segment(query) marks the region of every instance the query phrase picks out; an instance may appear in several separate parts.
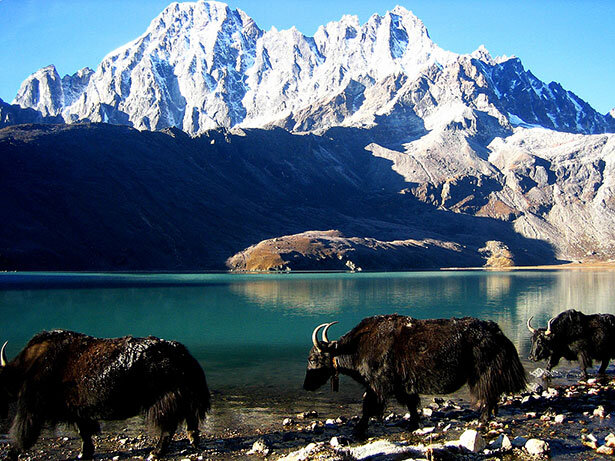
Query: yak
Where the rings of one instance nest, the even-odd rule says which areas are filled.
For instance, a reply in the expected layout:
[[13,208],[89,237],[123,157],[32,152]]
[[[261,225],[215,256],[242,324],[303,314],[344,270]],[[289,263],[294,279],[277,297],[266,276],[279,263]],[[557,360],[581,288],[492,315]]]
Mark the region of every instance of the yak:
[[533,328],[531,324],[532,316],[527,320],[527,328],[532,334],[532,344],[529,359],[535,362],[548,359],[547,367],[549,371],[558,364],[561,358],[573,361],[579,360],[584,379],[588,377],[587,368],[593,366],[593,359],[601,360],[601,365],[597,374],[604,374],[611,358],[615,358],[615,315],[609,314],[592,314],[588,315],[573,309],[568,309],[548,321],[547,328]]
[[[409,429],[416,429],[419,424],[418,406],[420,394],[446,394],[456,391],[467,382],[471,394],[481,413],[481,419],[486,420],[497,413],[497,402],[501,394],[521,391],[527,384],[525,372],[514,345],[502,332],[496,323],[473,318],[429,319],[424,320],[393,314],[365,318],[353,329],[335,341],[329,341],[327,331],[335,322],[322,324],[316,327],[312,335],[313,346],[309,354],[303,389],[314,391],[330,380],[335,391],[340,373],[351,377],[365,387],[362,415],[354,429],[354,437],[361,439],[366,436],[369,418],[382,415],[388,396],[394,396],[410,412]],[[318,331],[323,328],[321,341],[317,339]]]
[[121,420],[143,413],[159,434],[159,439],[149,458],[155,459],[166,451],[176,429],[182,421],[186,422],[189,440],[196,449],[199,442],[199,425],[210,408],[210,394],[204,373],[200,365],[182,344],[153,337],[139,338],[129,336],[110,339],[97,338],[71,331],[55,330],[36,334],[12,361],[7,361],[4,344],[0,353],[0,408],[6,411],[9,402],[16,401],[16,414],[11,427],[12,446],[8,457],[16,459],[20,451],[28,449],[34,445],[44,424],[68,423],[76,426],[82,439],[82,447],[78,459],[91,459],[95,451],[91,436],[101,431],[98,420]]

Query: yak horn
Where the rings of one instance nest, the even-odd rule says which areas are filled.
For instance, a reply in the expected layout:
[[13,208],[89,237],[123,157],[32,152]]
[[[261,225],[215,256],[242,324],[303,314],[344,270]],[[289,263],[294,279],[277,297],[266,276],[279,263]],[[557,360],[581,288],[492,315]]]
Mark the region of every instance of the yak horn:
[[531,321],[533,317],[532,315],[527,321],[527,327],[529,331],[533,334],[536,332],[536,329],[531,326]]
[[328,343],[330,342],[327,336],[327,332],[330,326],[334,325],[335,324],[339,322],[335,321],[334,322],[328,323],[324,329],[322,333],[322,338],[324,343]]
[[315,328],[312,334],[312,341],[314,346],[319,350],[321,350],[319,342],[317,336],[320,329],[329,325],[328,323],[323,323]]
[[554,319],[555,318],[551,318],[548,322],[546,332],[545,330],[545,335],[549,335],[552,334],[551,327],[552,323]]
[[1,367],[5,367],[7,365],[7,361],[5,349],[8,342],[7,340],[3,345],[0,352],[0,365]]

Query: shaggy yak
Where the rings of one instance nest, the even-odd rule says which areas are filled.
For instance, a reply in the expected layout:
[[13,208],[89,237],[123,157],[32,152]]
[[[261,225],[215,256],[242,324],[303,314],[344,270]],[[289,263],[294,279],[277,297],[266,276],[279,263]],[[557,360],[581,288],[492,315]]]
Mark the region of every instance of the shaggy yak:
[[549,320],[546,328],[535,329],[531,325],[532,316],[527,320],[527,327],[532,334],[532,345],[529,359],[535,362],[548,359],[547,370],[550,370],[557,365],[562,357],[570,361],[579,360],[584,378],[588,378],[587,369],[593,365],[592,359],[600,360],[601,364],[598,373],[604,374],[611,358],[615,358],[615,316],[610,314],[595,314],[587,315],[575,310],[570,309]]
[[0,382],[0,408],[6,414],[9,401],[17,401],[17,411],[11,429],[12,446],[9,457],[15,460],[20,451],[29,449],[36,441],[44,424],[68,423],[76,425],[83,442],[79,459],[92,459],[94,451],[92,435],[100,431],[98,420],[121,420],[143,413],[160,434],[158,444],[149,456],[152,460],[165,452],[179,423],[186,421],[189,439],[195,448],[199,444],[199,426],[210,406],[210,395],[202,368],[182,344],[153,337],[141,338],[126,337],[111,339],[101,339],[74,332],[57,330],[36,334],[12,361],[7,361],[4,344],[1,351]]
[[[328,341],[327,331],[335,322],[319,325],[312,333],[313,346],[309,354],[304,389],[314,392],[331,378],[335,391],[339,372],[352,378],[367,388],[363,398],[363,413],[354,430],[355,437],[362,438],[366,436],[369,418],[383,415],[387,397],[394,396],[402,405],[406,405],[411,416],[409,423],[411,429],[418,427],[419,418],[417,409],[420,394],[447,394],[455,391],[467,382],[473,398],[478,405],[484,421],[497,412],[497,403],[501,394],[522,391],[526,386],[526,376],[515,347],[494,322],[470,318],[435,319],[421,320],[399,315],[383,315],[364,319],[354,328],[336,341]],[[322,341],[317,340],[318,332],[323,326]]]

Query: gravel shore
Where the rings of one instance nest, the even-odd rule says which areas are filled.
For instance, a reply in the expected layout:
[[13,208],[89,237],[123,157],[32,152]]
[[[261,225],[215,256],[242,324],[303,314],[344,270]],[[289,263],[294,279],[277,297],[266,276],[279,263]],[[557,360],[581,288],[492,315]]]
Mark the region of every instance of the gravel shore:
[[[502,398],[499,415],[487,424],[479,424],[476,413],[467,400],[459,398],[423,398],[422,423],[419,431],[409,432],[405,429],[406,416],[402,408],[391,404],[383,419],[370,422],[368,441],[353,441],[351,432],[360,412],[358,394],[352,404],[335,405],[327,409],[303,407],[308,400],[272,410],[275,397],[258,408],[254,403],[223,395],[214,396],[215,407],[203,427],[202,441],[197,451],[189,446],[184,432],[177,432],[166,460],[188,460],[283,459],[288,461],[308,459],[329,460],[470,459],[530,459],[551,458],[561,460],[610,458],[615,441],[608,436],[615,431],[615,380],[615,375],[610,374],[600,380],[595,378],[573,384],[533,383],[526,393]],[[147,432],[140,417],[121,422],[105,424],[101,435],[95,438],[96,460],[146,459],[155,442],[155,437]],[[76,459],[81,441],[72,428],[59,427],[45,432],[33,449],[21,455],[20,460]],[[8,438],[5,434],[0,436],[0,457],[8,453]],[[300,412],[290,413],[293,408],[302,407]]]

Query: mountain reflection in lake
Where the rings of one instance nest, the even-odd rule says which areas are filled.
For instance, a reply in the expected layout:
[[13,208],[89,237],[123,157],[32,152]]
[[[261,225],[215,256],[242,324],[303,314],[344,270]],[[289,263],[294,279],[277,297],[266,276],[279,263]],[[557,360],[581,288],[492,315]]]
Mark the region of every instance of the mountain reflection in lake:
[[503,272],[461,271],[457,272],[272,274],[256,275],[219,274],[0,274],[0,306],[3,318],[0,328],[0,340],[9,340],[8,354],[10,358],[21,349],[32,335],[43,329],[64,328],[104,337],[128,335],[141,336],[153,335],[183,342],[202,363],[213,388],[219,390],[244,387],[282,390],[291,388],[300,391],[312,329],[318,324],[335,320],[340,321],[329,333],[334,338],[348,331],[364,317],[395,312],[420,318],[473,316],[496,321],[517,347],[529,371],[537,366],[524,360],[529,350],[529,333],[525,326],[528,316],[535,315],[535,325],[545,325],[549,318],[568,308],[577,308],[587,313],[604,312],[615,313],[615,271],[525,271]]

